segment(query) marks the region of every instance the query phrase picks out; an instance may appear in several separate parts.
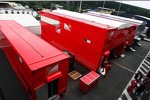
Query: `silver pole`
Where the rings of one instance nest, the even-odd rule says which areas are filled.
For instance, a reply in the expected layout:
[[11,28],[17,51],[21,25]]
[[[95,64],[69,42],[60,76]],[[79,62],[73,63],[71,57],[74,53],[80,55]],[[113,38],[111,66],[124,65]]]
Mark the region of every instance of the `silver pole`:
[[70,10],[70,1],[68,0],[67,3],[67,10]]
[[79,12],[81,12],[82,2],[83,1],[80,1]]
[[118,16],[121,6],[121,2],[120,2],[118,10],[117,15]]
[[103,10],[103,9],[105,5],[105,0],[104,0],[101,12],[102,14]]
[[51,9],[52,11],[52,1],[50,1]]

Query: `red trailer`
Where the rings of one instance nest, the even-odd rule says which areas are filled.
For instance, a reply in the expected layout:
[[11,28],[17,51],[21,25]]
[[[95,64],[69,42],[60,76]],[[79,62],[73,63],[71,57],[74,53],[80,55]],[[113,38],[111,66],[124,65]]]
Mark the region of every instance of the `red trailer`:
[[30,99],[31,100],[47,100],[52,97],[58,95],[62,94],[61,93],[66,91],[67,85],[68,63],[69,65],[69,56],[64,53],[46,42],[40,38],[36,36],[19,24],[14,21],[0,21],[0,46],[4,51],[16,75],[23,86]]
[[65,10],[57,9],[58,10],[48,11],[41,11],[40,13],[41,17],[42,33],[42,38],[52,44],[58,48],[62,50],[66,50],[75,56],[75,60],[76,60],[82,64],[87,68],[94,71],[98,71],[103,65],[103,62],[108,59],[110,51],[112,52],[113,51],[116,55],[120,55],[124,50],[124,46],[125,46],[127,42],[126,39],[128,35],[127,34],[131,31],[132,31],[128,25],[124,23],[107,19],[101,18],[96,17],[79,13]]
[[134,43],[135,42],[134,39],[137,41],[138,40],[139,41],[140,40],[140,36],[143,32],[145,28],[146,24],[146,22],[134,19],[131,19],[118,16],[107,14],[96,12],[90,11],[86,13],[84,14],[86,14],[99,17],[113,20],[121,22],[124,22],[136,28],[135,29],[130,35],[129,33],[129,35],[127,39],[128,39],[129,45],[127,46],[132,46]]

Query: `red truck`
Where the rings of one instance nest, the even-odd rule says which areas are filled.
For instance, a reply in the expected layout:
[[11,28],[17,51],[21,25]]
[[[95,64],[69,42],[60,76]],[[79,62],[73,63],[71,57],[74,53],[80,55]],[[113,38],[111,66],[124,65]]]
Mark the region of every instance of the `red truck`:
[[68,51],[72,55],[74,56],[76,61],[80,62],[82,64],[87,68],[94,71],[99,71],[103,65],[104,61],[108,60],[110,52],[117,56],[121,55],[124,50],[124,46],[128,45],[127,36],[134,30],[133,26],[131,26],[125,23],[111,20],[103,18],[99,18],[94,16],[82,14],[80,13],[68,11],[67,10],[57,9],[58,10],[48,11],[42,11],[40,12],[41,18],[41,23],[42,33],[41,37],[48,42],[53,45],[62,50]]
[[56,95],[57,97],[66,91],[67,85],[68,68],[69,62],[69,56],[64,53],[35,35],[16,22],[14,21],[0,21],[0,46],[4,51],[16,75],[24,88],[30,99],[31,100],[49,100],[47,99],[52,98]]

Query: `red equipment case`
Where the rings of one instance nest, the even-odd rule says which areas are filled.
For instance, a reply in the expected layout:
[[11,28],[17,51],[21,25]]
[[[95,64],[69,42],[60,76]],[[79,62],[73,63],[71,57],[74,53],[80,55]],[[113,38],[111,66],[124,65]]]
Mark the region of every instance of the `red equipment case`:
[[81,87],[79,87],[83,92],[87,92],[89,90],[94,87],[94,86],[98,81],[98,80],[100,77],[100,75],[93,71],[91,71],[91,72],[87,74],[81,78],[80,79],[80,85],[79,86]]
[[126,24],[121,22],[109,20],[108,19],[100,18],[88,15],[78,13],[64,10],[55,10],[51,11],[41,11],[40,13],[41,17],[42,33],[42,38],[55,46],[60,49],[69,51],[71,54],[75,56],[75,60],[76,60],[82,64],[87,68],[94,71],[99,70],[99,69],[102,64],[103,60],[109,56],[107,52],[111,51],[115,51],[116,55],[120,55],[124,50],[124,45],[125,47],[127,40],[126,42],[127,34],[131,31],[130,27]]
[[[57,49],[43,40],[36,36],[14,21],[0,21],[0,30],[1,30],[0,34],[1,40],[0,38],[1,47],[4,51],[13,69],[19,80],[22,84],[30,99],[31,100],[47,100],[51,97],[55,95],[60,95],[61,93],[66,91],[67,85],[67,79],[69,60],[69,56],[62,52]],[[5,44],[9,43],[9,45],[5,45]],[[6,43],[4,41],[4,40],[8,42]],[[2,47],[6,46],[5,47],[5,48]]]

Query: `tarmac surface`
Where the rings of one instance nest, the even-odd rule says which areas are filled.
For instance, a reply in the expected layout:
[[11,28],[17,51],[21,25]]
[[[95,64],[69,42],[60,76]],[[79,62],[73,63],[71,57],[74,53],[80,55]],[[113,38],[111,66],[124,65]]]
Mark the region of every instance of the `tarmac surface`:
[[[142,41],[141,40],[142,47],[135,47],[136,51],[134,53],[130,51],[125,52],[126,57],[122,58],[121,57],[117,58],[111,59],[112,64],[112,68],[107,77],[105,78],[103,78],[101,77],[96,86],[89,91],[85,93],[81,92],[79,88],[79,79],[75,80],[74,80],[69,77],[68,80],[68,87],[66,93],[63,94],[62,100],[118,100],[124,89],[131,78],[134,74],[133,72],[135,72],[139,66],[143,59],[146,55],[150,49],[150,42]],[[0,100],[2,100],[2,93],[4,96],[5,100],[29,100],[27,95],[23,89],[22,85],[20,83],[14,73],[7,59],[2,50],[0,50]],[[76,70],[80,72],[83,75],[87,74],[90,71],[78,63],[76,61],[75,66]],[[141,100],[148,100],[148,96],[146,94],[145,98]],[[126,100],[128,99],[124,99],[122,100]],[[132,99],[135,100],[137,99]]]

